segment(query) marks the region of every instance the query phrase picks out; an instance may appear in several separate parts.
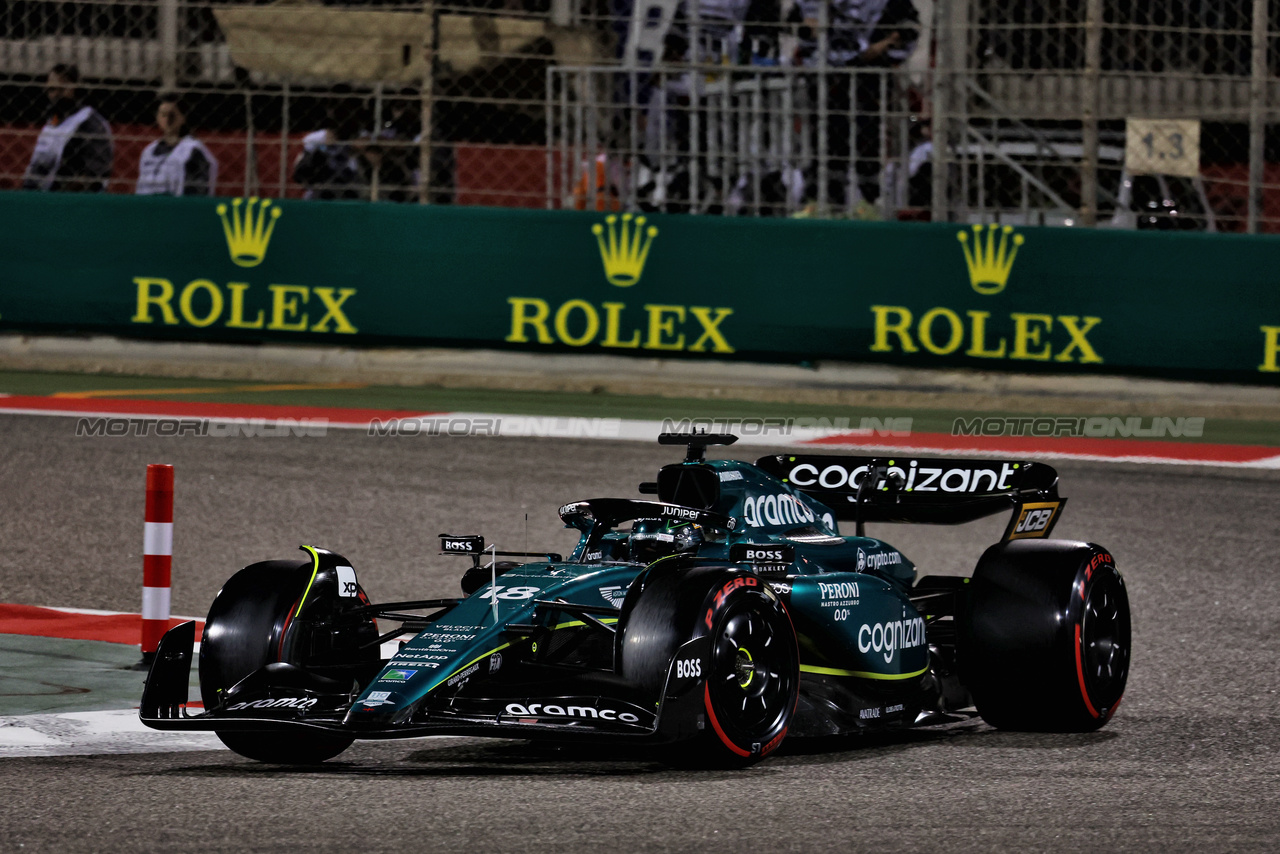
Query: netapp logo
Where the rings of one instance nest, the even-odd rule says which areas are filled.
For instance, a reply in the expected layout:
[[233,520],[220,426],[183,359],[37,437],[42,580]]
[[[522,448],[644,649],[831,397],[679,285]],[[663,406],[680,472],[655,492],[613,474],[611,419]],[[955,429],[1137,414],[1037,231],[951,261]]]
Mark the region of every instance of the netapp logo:
[[527,706],[517,703],[506,705],[505,712],[510,715],[522,717],[557,717],[601,719],[607,721],[617,721],[634,724],[639,722],[639,717],[628,712],[619,712],[613,709],[605,708],[598,709],[584,706],[564,706],[534,703]]

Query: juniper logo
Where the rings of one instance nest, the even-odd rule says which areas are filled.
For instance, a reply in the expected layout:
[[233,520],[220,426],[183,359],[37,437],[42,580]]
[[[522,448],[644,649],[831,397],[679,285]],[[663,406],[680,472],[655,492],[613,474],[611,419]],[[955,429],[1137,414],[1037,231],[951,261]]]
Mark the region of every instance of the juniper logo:
[[271,200],[252,197],[247,199],[237,198],[232,200],[229,217],[226,203],[217,205],[216,211],[221,220],[231,260],[237,265],[243,267],[255,267],[264,260],[275,225],[283,211],[277,206],[272,206]]
[[961,244],[968,270],[971,285],[976,292],[985,295],[993,295],[1004,291],[1019,248],[1025,241],[1023,235],[1015,233],[1013,226],[972,225],[972,247],[969,233],[963,230],[957,233],[957,238]]
[[629,213],[621,216],[613,215],[607,216],[603,225],[598,223],[591,228],[596,238],[606,277],[611,284],[620,287],[631,287],[639,282],[650,250],[659,228],[652,226],[645,227],[646,220],[644,216],[634,217]]

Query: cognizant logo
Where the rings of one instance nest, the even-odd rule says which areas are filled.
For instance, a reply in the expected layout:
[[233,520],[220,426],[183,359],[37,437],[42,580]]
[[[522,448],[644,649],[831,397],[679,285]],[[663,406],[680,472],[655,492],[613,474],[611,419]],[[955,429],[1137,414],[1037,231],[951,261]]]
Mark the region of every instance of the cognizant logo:
[[925,624],[923,618],[918,618],[881,623],[873,625],[863,624],[858,632],[858,645],[860,652],[867,653],[873,650],[882,653],[887,664],[892,662],[897,650],[921,646],[925,644]]

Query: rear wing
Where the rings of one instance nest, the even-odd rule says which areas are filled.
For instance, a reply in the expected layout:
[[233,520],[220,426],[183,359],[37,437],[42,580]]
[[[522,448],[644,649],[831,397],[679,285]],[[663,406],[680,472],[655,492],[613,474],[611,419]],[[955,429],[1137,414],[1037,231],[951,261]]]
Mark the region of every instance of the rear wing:
[[827,505],[840,520],[857,522],[859,536],[864,522],[958,524],[1006,511],[1013,511],[1003,539],[1048,537],[1067,500],[1057,495],[1058,473],[1048,465],[1026,461],[919,458],[902,456],[884,457],[849,457],[829,455],[783,455],[764,456],[755,463],[758,468]]

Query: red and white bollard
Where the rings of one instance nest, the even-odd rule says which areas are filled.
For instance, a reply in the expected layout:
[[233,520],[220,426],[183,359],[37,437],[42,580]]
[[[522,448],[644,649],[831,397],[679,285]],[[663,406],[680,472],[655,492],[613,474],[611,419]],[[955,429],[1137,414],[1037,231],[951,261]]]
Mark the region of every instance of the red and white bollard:
[[174,473],[172,465],[153,464],[147,466],[144,542],[141,647],[144,664],[153,660],[160,641],[167,630],[170,616]]

